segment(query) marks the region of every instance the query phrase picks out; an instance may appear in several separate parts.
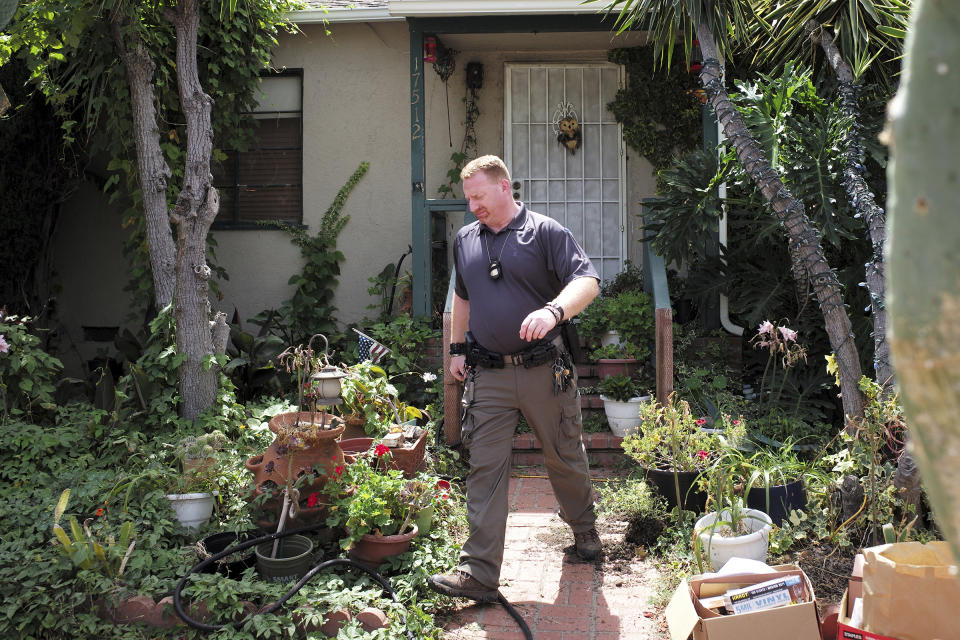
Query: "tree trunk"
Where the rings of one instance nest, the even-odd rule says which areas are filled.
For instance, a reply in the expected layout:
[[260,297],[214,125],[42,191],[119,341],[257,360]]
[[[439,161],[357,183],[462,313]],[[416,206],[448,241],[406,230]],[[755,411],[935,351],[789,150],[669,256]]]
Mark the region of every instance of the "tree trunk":
[[886,289],[883,249],[886,236],[884,211],[876,204],[875,197],[863,177],[864,150],[859,119],[858,96],[854,85],[852,71],[840,54],[830,33],[815,21],[811,20],[806,25],[806,30],[813,43],[819,42],[839,80],[838,91],[841,97],[841,108],[843,115],[851,119],[851,125],[846,135],[847,148],[845,154],[844,186],[858,215],[865,220],[872,247],[871,261],[866,264],[865,278],[871,299],[871,313],[873,322],[875,380],[887,390],[893,388],[895,380],[887,335],[887,315],[885,303]]
[[139,184],[143,199],[146,224],[146,234],[156,303],[159,310],[167,306],[173,301],[175,285],[174,267],[176,260],[176,250],[167,213],[166,189],[171,173],[160,146],[160,134],[154,105],[156,100],[152,83],[155,65],[127,16],[118,11],[111,14],[110,24],[118,55],[125,65],[128,84],[131,92],[131,102]]
[[714,39],[708,27],[702,23],[697,25],[697,35],[704,60],[700,78],[713,108],[744,169],[761,191],[770,204],[785,230],[791,255],[794,259],[794,274],[799,279],[807,278],[811,282],[823,315],[826,329],[839,369],[843,410],[848,418],[860,416],[863,410],[863,397],[857,385],[862,374],[851,325],[844,306],[840,283],[828,264],[821,245],[818,232],[804,212],[803,204],[792,196],[764,155],[761,147],[751,136],[741,116],[730,100],[722,81],[723,71]]
[[888,258],[889,276],[890,342],[914,451],[937,522],[959,561],[960,557],[960,367],[960,263],[957,256],[960,234],[956,208],[960,193],[956,157],[960,142],[960,122],[956,113],[960,98],[960,40],[955,32],[960,21],[960,3],[919,0],[914,3],[905,45],[904,66],[900,90],[890,105],[889,224]]
[[199,21],[199,0],[179,0],[175,14],[171,11],[167,16],[175,26],[178,88],[181,106],[186,120],[186,161],[183,186],[170,217],[177,228],[176,284],[174,314],[176,322],[177,352],[187,356],[179,371],[183,418],[193,419],[215,402],[218,366],[204,360],[215,353],[210,321],[209,289],[208,282],[211,272],[205,261],[207,233],[219,210],[219,195],[211,182],[210,162],[213,140],[211,120],[212,99],[204,92],[199,80],[197,65],[197,41]]

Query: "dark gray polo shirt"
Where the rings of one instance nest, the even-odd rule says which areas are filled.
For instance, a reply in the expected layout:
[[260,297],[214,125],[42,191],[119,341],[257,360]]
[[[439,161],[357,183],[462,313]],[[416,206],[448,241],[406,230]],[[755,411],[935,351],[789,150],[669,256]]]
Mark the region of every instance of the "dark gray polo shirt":
[[[495,234],[485,225],[477,221],[463,227],[458,233],[454,243],[454,254],[456,270],[455,290],[458,296],[470,302],[469,328],[477,342],[486,349],[503,354],[518,353],[532,345],[519,337],[520,326],[527,315],[554,298],[571,281],[580,277],[591,277],[599,280],[598,274],[570,231],[548,216],[529,211],[521,203],[521,209],[508,225]],[[502,266],[502,278],[495,281],[489,277],[489,260],[499,258]],[[560,333],[555,327],[545,338],[552,339]]]

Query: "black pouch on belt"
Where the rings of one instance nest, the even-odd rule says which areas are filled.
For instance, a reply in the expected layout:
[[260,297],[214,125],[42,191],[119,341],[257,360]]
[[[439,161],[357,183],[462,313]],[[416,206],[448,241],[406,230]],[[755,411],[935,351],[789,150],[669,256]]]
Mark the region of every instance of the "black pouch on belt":
[[584,360],[579,337],[575,324],[570,321],[565,321],[560,324],[562,338],[567,351],[572,358],[572,362],[583,362]]

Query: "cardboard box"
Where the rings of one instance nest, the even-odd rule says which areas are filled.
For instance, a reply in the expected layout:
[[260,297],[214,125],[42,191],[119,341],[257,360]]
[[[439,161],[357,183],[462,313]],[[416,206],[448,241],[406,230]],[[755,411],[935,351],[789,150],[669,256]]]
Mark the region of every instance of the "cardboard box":
[[[695,576],[688,581],[684,579],[674,593],[665,611],[672,640],[686,640],[692,632],[694,640],[738,640],[753,639],[800,640],[820,640],[819,624],[813,590],[808,578],[798,566],[782,565],[775,568],[778,573],[744,574],[733,576]],[[780,574],[800,575],[812,597],[810,602],[736,615],[723,615],[700,606],[699,598],[722,593],[731,588],[740,588],[770,580]]]
[[896,640],[896,639],[859,629],[850,625],[849,613],[853,606],[853,599],[849,590],[844,593],[840,607],[839,616],[837,622],[837,640]]
[[[863,577],[865,557],[861,552],[855,556],[854,563],[851,575],[848,580],[849,606],[852,607],[852,602],[857,598],[863,598]],[[850,613],[849,609],[843,609],[846,613],[846,617],[849,617]]]

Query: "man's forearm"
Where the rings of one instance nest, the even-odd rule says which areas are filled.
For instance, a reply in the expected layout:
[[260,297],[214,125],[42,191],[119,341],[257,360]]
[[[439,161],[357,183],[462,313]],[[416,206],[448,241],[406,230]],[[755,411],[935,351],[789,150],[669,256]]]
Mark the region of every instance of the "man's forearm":
[[599,293],[599,286],[597,280],[592,277],[579,277],[567,284],[554,300],[564,310],[564,319],[570,319],[586,308],[589,304]]

